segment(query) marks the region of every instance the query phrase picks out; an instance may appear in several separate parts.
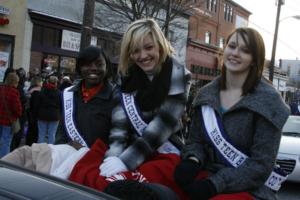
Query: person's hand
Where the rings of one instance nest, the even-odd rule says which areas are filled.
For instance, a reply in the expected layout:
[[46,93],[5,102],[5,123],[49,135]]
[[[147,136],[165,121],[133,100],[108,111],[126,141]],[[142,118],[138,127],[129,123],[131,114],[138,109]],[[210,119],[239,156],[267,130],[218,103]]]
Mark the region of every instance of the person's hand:
[[112,157],[107,157],[100,166],[99,168],[100,170],[100,175],[107,177],[109,177],[116,174],[121,172],[128,171],[128,169],[121,159],[115,156],[110,156]]
[[192,183],[195,178],[199,172],[201,168],[200,164],[193,160],[189,159],[185,159],[181,161],[177,166],[174,173],[174,178],[177,184],[181,187],[183,187],[187,185],[188,184]]
[[190,184],[184,187],[183,189],[187,194],[190,198],[192,200],[199,200],[199,199],[203,200],[207,200],[215,196],[217,193],[216,189],[214,185],[210,180],[206,179],[202,180],[197,180]]

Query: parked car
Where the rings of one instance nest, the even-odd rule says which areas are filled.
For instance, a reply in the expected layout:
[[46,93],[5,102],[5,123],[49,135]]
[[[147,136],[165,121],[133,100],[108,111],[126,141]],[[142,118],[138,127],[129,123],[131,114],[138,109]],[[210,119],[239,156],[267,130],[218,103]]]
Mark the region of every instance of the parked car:
[[87,187],[67,181],[51,176],[44,174],[36,172],[20,167],[10,164],[0,160],[0,199],[7,200],[116,200],[118,199],[109,195]]
[[300,182],[300,116],[295,116],[291,115],[288,119],[283,128],[283,134],[281,139],[279,151],[277,157],[277,164],[279,164],[283,170],[289,174],[288,178],[286,179],[289,181],[296,182]]

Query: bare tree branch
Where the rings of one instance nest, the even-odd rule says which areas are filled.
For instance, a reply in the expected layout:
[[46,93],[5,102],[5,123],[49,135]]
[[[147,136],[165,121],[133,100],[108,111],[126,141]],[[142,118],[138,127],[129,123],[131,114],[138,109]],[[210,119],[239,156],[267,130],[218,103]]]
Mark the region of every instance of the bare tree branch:
[[[169,25],[177,18],[189,12],[193,12],[194,8],[198,7],[205,2],[203,0],[199,0],[194,3],[194,1],[184,0],[95,0],[100,3],[107,9],[112,12],[105,13],[113,16],[108,18],[111,19],[117,15],[122,18],[127,19],[129,23],[144,17],[148,17],[157,19],[159,18],[162,23],[162,30],[165,31],[165,34],[168,35]],[[97,17],[97,12],[101,12],[99,10],[95,10],[96,15]],[[112,25],[116,28],[116,23]],[[125,20],[121,20],[119,23],[123,22]]]

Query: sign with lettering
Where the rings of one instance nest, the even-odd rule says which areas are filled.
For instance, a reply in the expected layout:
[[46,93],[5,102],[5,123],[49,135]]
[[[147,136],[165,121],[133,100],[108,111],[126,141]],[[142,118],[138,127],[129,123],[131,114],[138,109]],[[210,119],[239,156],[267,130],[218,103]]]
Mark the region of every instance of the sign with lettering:
[[10,9],[0,5],[0,14],[7,15],[11,14],[10,13]]
[[79,52],[80,48],[81,34],[79,33],[67,30],[63,30],[62,35],[62,37],[61,48],[67,50]]

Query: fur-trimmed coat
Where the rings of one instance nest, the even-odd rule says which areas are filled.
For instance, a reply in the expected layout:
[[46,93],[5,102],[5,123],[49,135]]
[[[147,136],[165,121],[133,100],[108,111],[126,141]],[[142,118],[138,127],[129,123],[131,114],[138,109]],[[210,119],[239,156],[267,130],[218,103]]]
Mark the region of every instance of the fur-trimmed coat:
[[[257,199],[276,199],[276,194],[264,185],[273,168],[280,142],[282,128],[288,117],[289,111],[278,92],[268,83],[264,80],[261,80],[254,92],[245,96],[237,103],[229,109],[222,113],[220,101],[220,79],[218,78],[206,86],[200,89],[198,94],[193,103],[195,110],[189,138],[186,145],[182,151],[182,157],[187,158],[191,156],[197,157],[202,165],[203,169],[208,170],[211,174],[209,178],[215,186],[218,193],[232,193],[244,191],[249,192]],[[214,148],[204,135],[199,116],[199,110],[201,105],[208,105],[212,107],[220,117],[229,140],[239,149],[249,156],[249,157],[243,164],[236,168],[226,166],[223,159],[219,157]]]
[[143,112],[144,120],[148,122],[148,125],[143,134],[143,136],[139,137],[132,127],[120,102],[112,111],[112,124],[113,128],[111,129],[109,139],[110,144],[106,156],[118,156],[130,170],[134,170],[147,159],[151,157],[161,145],[167,141],[171,136],[176,140],[176,136],[175,134],[180,128],[179,122],[184,110],[188,97],[190,86],[190,72],[187,71],[184,66],[180,64],[174,59],[172,59],[172,68],[170,88],[166,98],[160,106],[153,110],[145,112]]

